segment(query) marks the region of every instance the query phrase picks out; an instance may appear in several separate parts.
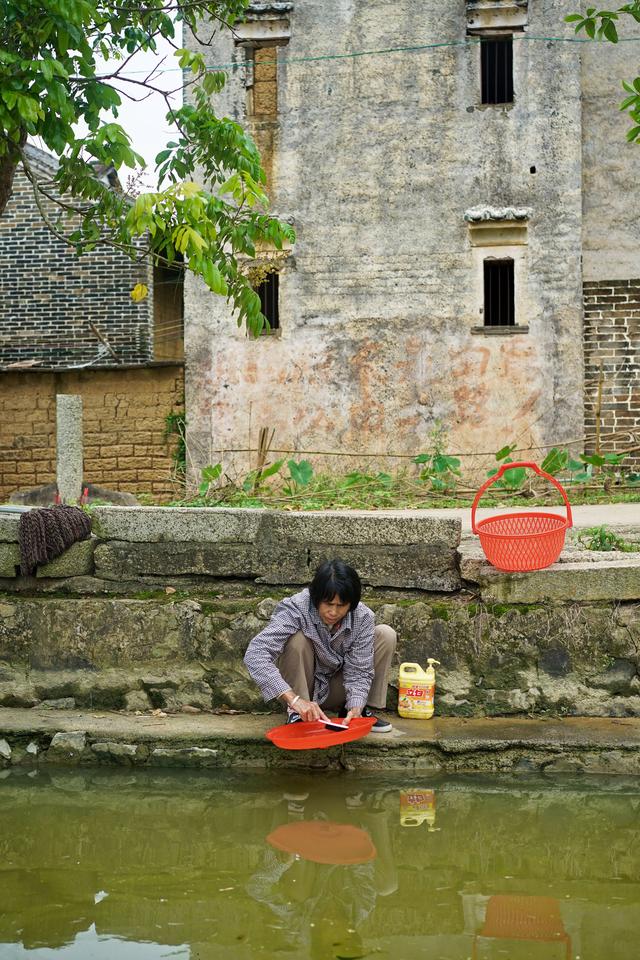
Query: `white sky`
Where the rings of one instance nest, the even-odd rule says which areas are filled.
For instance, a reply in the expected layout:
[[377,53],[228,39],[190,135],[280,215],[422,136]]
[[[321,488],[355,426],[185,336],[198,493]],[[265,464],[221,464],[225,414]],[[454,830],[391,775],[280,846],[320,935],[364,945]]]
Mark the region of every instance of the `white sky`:
[[[132,138],[133,148],[146,159],[148,176],[144,178],[150,188],[155,186],[154,159],[157,154],[174,135],[175,131],[166,121],[167,106],[162,96],[154,95],[139,103],[134,103],[124,97],[122,105],[119,111],[118,121]],[[149,71],[165,57],[159,68],[168,70],[158,75],[153,81],[154,85],[168,91],[182,86],[182,75],[172,49],[166,41],[158,41],[158,55],[147,52],[139,52],[127,66],[127,74],[135,79],[142,80]],[[139,96],[135,84],[122,83],[118,86],[134,96]],[[182,100],[181,89],[173,98],[173,106],[180,107]],[[126,181],[127,172],[123,169],[121,173],[121,181]],[[174,40],[179,47],[181,38],[179,33]]]
[[[141,186],[153,189],[156,185],[154,158],[176,132],[167,122],[165,118],[168,108],[162,95],[154,94],[142,102],[133,102],[123,96],[117,120],[131,137],[133,148],[145,158],[147,172]],[[157,65],[168,72],[159,73],[153,80],[153,85],[167,91],[179,88],[172,101],[174,107],[180,107],[182,100],[182,75],[172,47],[165,41],[159,40],[157,55],[150,52],[140,52],[127,64],[126,73],[134,79],[141,80]],[[137,97],[144,92],[134,84],[118,83],[118,87]],[[113,62],[108,64],[98,64],[98,74],[114,70],[115,66]],[[118,174],[124,187],[131,171],[122,167]],[[181,46],[181,24],[176,24],[175,44]],[[35,144],[46,151],[46,146],[37,138]],[[81,137],[87,129],[80,126],[77,132]],[[113,119],[111,113],[105,113],[104,120]]]

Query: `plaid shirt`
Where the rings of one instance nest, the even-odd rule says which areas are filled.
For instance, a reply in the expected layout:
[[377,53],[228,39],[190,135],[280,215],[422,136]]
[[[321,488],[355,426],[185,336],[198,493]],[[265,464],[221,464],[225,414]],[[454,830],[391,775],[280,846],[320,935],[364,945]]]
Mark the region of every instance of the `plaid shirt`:
[[290,688],[280,673],[276,665],[286,643],[296,632],[301,631],[312,643],[315,655],[314,700],[321,705],[328,696],[330,679],[337,671],[342,671],[346,695],[346,709],[363,707],[366,703],[374,675],[373,654],[374,628],[374,613],[362,603],[344,617],[335,633],[324,624],[310,598],[308,588],[299,593],[283,600],[278,605],[268,626],[250,641],[244,660],[247,670],[260,689],[265,700],[276,698]]

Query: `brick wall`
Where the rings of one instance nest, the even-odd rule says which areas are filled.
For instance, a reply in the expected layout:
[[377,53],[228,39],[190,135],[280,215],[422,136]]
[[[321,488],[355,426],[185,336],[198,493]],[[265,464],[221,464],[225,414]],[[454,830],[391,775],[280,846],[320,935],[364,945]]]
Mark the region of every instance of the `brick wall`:
[[0,496],[4,501],[13,491],[55,481],[55,423],[56,419],[55,398],[57,393],[80,394],[83,399],[85,481],[135,493],[151,493],[155,499],[165,499],[181,495],[181,484],[172,481],[172,443],[164,439],[164,419],[170,411],[183,408],[184,382],[182,366],[169,365],[119,370],[28,372],[5,372],[0,375]]
[[[88,324],[93,323],[108,340],[121,363],[149,362],[153,357],[153,296],[137,304],[131,300],[130,291],[138,281],[151,286],[149,263],[136,265],[116,249],[100,247],[80,257],[46,228],[36,206],[32,188],[24,175],[18,171],[14,180],[13,195],[0,220],[0,365],[35,359],[44,366],[68,366],[93,361],[101,345]],[[29,147],[30,162],[41,173],[51,177],[55,171],[55,162],[41,151]],[[114,364],[113,356],[103,356],[97,363]],[[53,216],[58,211],[51,205]]]
[[[600,416],[601,443],[608,450],[623,450],[630,447],[640,447],[640,279],[584,282],[585,399],[585,425],[587,435],[595,436],[598,385],[601,368],[603,376],[602,398]],[[640,465],[640,449],[628,455],[625,463]]]

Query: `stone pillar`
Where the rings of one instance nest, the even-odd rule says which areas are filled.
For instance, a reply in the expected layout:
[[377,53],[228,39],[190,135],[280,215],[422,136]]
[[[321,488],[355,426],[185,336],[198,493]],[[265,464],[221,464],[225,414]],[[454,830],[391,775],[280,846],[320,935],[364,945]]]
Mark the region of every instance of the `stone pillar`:
[[82,397],[78,395],[60,395],[56,396],[56,452],[57,466],[56,470],[57,486],[60,498],[63,503],[78,503],[82,495],[83,463]]

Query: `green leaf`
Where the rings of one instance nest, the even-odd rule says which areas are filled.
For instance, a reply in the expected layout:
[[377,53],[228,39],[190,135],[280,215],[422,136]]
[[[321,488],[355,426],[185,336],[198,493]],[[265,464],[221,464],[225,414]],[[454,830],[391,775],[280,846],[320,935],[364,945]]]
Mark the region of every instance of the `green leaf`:
[[459,475],[460,459],[440,454],[433,457],[433,468],[436,473],[444,473],[449,472]]
[[519,488],[523,483],[526,477],[526,468],[515,468],[504,472],[502,479],[502,483],[506,488],[514,490]]
[[284,462],[284,458],[276,461],[272,464],[261,471],[260,477],[261,481],[266,479],[278,473],[280,470]]
[[518,444],[513,444],[502,447],[495,455],[495,459],[499,462],[503,460],[509,456],[516,448]]
[[202,481],[206,480],[208,484],[215,482],[220,476],[222,472],[222,463],[217,463],[217,464],[203,468],[201,473]]
[[423,464],[431,461],[431,455],[424,453],[422,453],[413,458],[412,457],[412,462],[416,464]]
[[564,451],[554,447],[548,453],[541,463],[541,469],[549,474],[554,475],[565,469],[569,460],[569,453],[565,449]]
[[289,460],[287,463],[291,478],[297,486],[304,487],[308,485],[313,475],[313,468],[310,462],[306,460],[299,461]]

